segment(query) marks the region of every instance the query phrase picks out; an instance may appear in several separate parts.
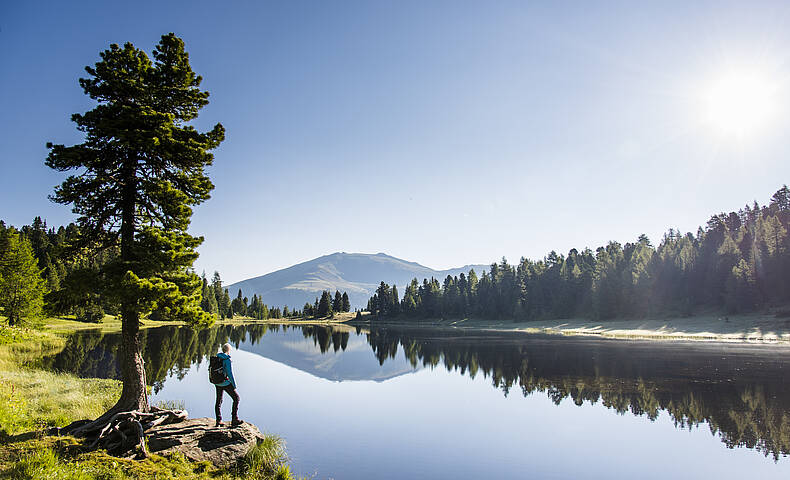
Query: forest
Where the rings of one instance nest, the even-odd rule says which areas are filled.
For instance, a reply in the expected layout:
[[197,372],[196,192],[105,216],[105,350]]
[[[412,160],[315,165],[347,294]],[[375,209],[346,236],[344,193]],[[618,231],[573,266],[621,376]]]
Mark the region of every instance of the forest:
[[504,258],[479,276],[474,270],[444,279],[413,279],[400,297],[396,286],[382,282],[368,302],[367,309],[377,317],[415,319],[462,318],[512,319],[516,321],[584,317],[606,319],[621,317],[690,316],[703,312],[716,312],[724,315],[760,311],[773,313],[779,316],[790,316],[790,239],[787,234],[790,227],[790,191],[785,184],[771,198],[767,205],[747,205],[738,211],[713,215],[704,227],[699,227],[696,233],[682,233],[670,228],[656,248],[644,234],[624,245],[614,241],[596,249],[570,250],[567,255],[550,252],[545,258],[536,261],[523,258],[514,266]]
[[[0,220],[0,309],[11,325],[44,315],[49,316],[73,315],[79,321],[100,322],[106,314],[117,315],[120,308],[110,295],[104,295],[102,291],[104,267],[120,253],[115,249],[93,250],[87,243],[74,223],[56,228],[51,227],[40,217],[36,217],[31,224],[15,228]],[[220,274],[215,271],[210,282],[204,273],[201,278],[202,282],[200,308],[215,318],[223,319],[237,316],[262,320],[299,317],[309,318],[324,317],[337,312],[349,312],[350,305],[347,293],[336,291],[333,297],[329,291],[324,291],[314,304],[306,304],[302,310],[266,305],[256,293],[249,300],[240,289],[232,300],[228,288],[223,286]],[[148,319],[165,321],[170,319],[165,310],[155,309],[148,315]]]

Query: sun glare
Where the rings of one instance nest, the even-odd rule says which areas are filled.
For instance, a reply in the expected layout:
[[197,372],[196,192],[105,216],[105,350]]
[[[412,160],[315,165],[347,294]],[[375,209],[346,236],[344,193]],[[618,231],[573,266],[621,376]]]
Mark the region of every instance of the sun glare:
[[763,127],[773,112],[775,89],[767,79],[753,73],[730,73],[719,78],[709,89],[706,97],[708,123],[724,134],[742,137],[757,131]]

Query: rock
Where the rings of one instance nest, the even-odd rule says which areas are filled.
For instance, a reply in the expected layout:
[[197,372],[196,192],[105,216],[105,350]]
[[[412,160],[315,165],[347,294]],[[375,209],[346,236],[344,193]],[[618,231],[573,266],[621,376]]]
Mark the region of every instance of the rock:
[[226,467],[235,463],[264,438],[256,425],[247,422],[232,428],[228,422],[219,427],[214,427],[215,420],[206,417],[186,420],[178,423],[157,426],[150,429],[147,432],[149,452],[163,455],[175,452],[180,452],[187,458],[194,461],[208,461],[219,467]]

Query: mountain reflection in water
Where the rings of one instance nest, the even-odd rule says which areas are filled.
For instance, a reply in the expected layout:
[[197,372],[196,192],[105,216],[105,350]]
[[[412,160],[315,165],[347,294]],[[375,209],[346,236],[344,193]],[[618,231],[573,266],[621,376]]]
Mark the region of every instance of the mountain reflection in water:
[[[473,378],[482,375],[506,396],[518,392],[525,396],[538,392],[546,393],[555,404],[569,398],[577,405],[599,403],[622,414],[629,412],[655,420],[663,409],[671,416],[677,428],[688,428],[705,423],[729,447],[744,446],[775,458],[790,453],[790,392],[786,386],[790,375],[790,348],[783,347],[672,342],[664,343],[453,330],[379,328],[359,331],[348,327],[259,325],[223,326],[197,331],[184,327],[162,327],[140,331],[147,376],[156,393],[170,376],[182,379],[194,365],[217,351],[218,346],[228,341],[241,349],[332,381],[385,380],[421,369],[441,366]],[[62,353],[42,359],[43,367],[90,377],[119,378],[117,359],[120,335],[89,332],[70,336]]]

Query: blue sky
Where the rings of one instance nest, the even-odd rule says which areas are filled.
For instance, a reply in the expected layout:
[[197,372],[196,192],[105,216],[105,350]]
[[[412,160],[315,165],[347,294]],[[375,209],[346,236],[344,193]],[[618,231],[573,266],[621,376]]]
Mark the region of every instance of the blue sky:
[[[228,132],[209,173],[216,186],[212,199],[196,209],[191,232],[206,237],[196,269],[221,272],[226,281],[241,280],[335,251],[386,253],[438,269],[523,256],[540,258],[550,251],[630,241],[645,232],[656,244],[669,226],[693,231],[713,213],[737,209],[755,200],[764,203],[790,177],[787,88],[790,71],[790,4],[779,2],[602,2],[273,2],[8,2],[0,3],[0,219],[19,226],[39,214],[54,226],[73,220],[68,208],[46,200],[63,176],[44,167],[47,141],[70,144],[81,140],[69,116],[93,107],[76,81],[110,43],[130,42],[150,52],[161,34],[173,31],[185,40],[194,70],[201,74],[212,101],[196,122],[203,130],[220,121]],[[709,92],[729,71],[758,77],[770,92],[771,112],[746,133],[733,133],[710,122]]]

